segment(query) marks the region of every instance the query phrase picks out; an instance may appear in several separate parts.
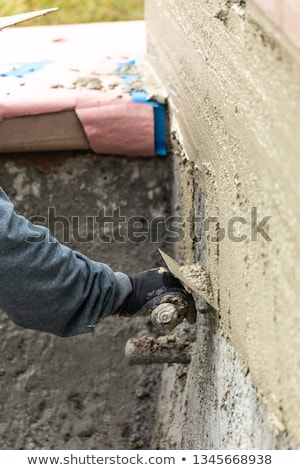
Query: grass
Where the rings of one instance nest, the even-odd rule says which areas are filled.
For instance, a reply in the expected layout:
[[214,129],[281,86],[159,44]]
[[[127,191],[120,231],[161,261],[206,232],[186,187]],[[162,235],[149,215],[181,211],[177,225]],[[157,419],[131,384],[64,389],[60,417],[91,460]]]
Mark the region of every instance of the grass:
[[0,16],[11,15],[49,8],[58,7],[58,11],[45,16],[40,19],[36,19],[22,25],[58,24],[81,23],[91,22],[112,21],[137,20],[143,19],[144,7],[144,0],[10,0],[8,1],[0,1]]

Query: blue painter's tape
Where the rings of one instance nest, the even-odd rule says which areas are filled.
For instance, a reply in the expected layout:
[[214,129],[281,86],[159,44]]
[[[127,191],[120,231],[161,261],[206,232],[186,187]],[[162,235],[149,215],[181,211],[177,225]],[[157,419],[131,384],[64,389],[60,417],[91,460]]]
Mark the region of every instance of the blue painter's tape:
[[131,96],[133,101],[148,104],[153,107],[154,115],[154,123],[155,145],[155,151],[156,155],[163,156],[167,156],[167,143],[166,138],[167,132],[166,127],[165,106],[153,100],[148,100],[148,95],[145,91],[131,90]]
[[127,61],[118,63],[118,73],[123,76],[125,72],[126,75],[126,70],[128,66],[136,66],[136,60],[129,60],[131,61]]
[[132,100],[135,102],[146,103],[152,106],[155,106],[156,102],[152,101],[151,101],[147,99],[148,95],[145,91],[139,90],[131,90],[130,95],[131,93]]
[[162,156],[167,156],[167,141],[166,137],[167,135],[166,122],[165,109],[164,105],[158,103],[158,106],[154,107],[155,134],[155,151],[157,155]]
[[32,63],[26,63],[16,68],[14,68],[7,72],[1,74],[1,76],[5,77],[6,76],[14,76],[17,78],[22,78],[26,75],[30,73],[33,73],[43,69],[44,68],[49,64],[53,62],[49,60],[43,60],[43,61]]
[[[133,101],[136,102],[147,104],[153,107],[154,117],[154,125],[155,147],[155,154],[161,156],[167,156],[167,132],[166,125],[165,106],[153,100],[148,100],[148,93],[144,91],[136,90],[131,90],[130,94]],[[130,88],[130,82],[138,78],[138,74],[127,73],[127,66],[135,66],[137,61],[133,60],[123,63],[119,64],[118,68],[118,72],[122,77],[126,85]]]

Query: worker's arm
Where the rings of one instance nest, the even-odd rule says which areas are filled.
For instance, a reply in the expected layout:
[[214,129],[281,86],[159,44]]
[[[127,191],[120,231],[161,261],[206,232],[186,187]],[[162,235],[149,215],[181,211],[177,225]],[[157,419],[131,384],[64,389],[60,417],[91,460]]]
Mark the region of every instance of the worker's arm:
[[115,312],[132,291],[131,283],[127,275],[120,273],[114,273],[107,265],[93,261],[81,254],[59,243],[45,227],[33,225],[25,218],[16,214],[12,204],[0,187],[0,308],[17,324],[24,327],[52,333],[61,336],[69,336],[92,331],[99,318],[104,317]]

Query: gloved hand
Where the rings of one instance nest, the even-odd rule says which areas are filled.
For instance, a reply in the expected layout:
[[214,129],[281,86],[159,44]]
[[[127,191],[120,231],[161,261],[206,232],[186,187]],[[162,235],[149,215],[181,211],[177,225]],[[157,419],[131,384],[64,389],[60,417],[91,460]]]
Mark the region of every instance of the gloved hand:
[[172,294],[176,297],[177,301],[181,299],[187,314],[191,310],[195,311],[194,306],[194,302],[192,296],[186,292],[180,281],[175,278],[169,271],[164,268],[155,268],[141,272],[129,277],[132,285],[132,291],[119,308],[116,313],[123,316],[134,316],[151,314],[152,310],[163,302],[172,302]]

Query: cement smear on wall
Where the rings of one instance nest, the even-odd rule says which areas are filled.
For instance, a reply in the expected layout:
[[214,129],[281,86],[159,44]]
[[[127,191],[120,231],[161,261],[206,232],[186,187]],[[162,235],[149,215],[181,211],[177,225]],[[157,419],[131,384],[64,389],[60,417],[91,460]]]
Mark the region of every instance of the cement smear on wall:
[[[214,295],[219,305],[220,326],[250,372],[251,381],[241,378],[232,387],[241,396],[232,402],[236,408],[240,400],[243,411],[250,407],[253,412],[249,416],[229,413],[237,429],[244,429],[247,435],[238,439],[225,436],[223,427],[222,438],[205,438],[203,429],[201,443],[195,435],[203,415],[201,408],[191,409],[191,396],[196,397],[203,374],[195,368],[193,376],[189,370],[187,388],[181,388],[187,399],[181,410],[183,422],[194,422],[194,444],[201,446],[268,446],[299,447],[300,400],[299,303],[299,288],[300,274],[298,230],[299,218],[299,186],[298,181],[300,154],[299,128],[300,120],[300,56],[250,2],[231,2],[219,0],[185,1],[155,0],[146,2],[146,15],[148,30],[149,56],[168,92],[172,125],[184,150],[181,156],[183,190],[181,206],[184,217],[196,216],[193,202],[194,180],[204,196],[205,242],[205,266],[211,277]],[[184,242],[177,253],[187,264],[201,259],[201,250],[196,242],[196,232],[188,223]],[[210,371],[215,379],[219,355],[230,354],[225,370],[229,377],[237,364],[218,332],[214,342],[216,347]],[[217,435],[225,407],[213,414],[209,412],[204,425],[214,422],[212,435]],[[260,420],[259,432],[254,418],[257,408],[257,395],[266,410],[266,417]],[[232,390],[227,393],[225,383],[218,380],[213,387],[232,397]],[[201,401],[209,411],[214,409],[212,403]],[[245,418],[254,422],[238,426]],[[257,438],[251,438],[251,429],[256,430]],[[252,395],[251,382],[258,391]],[[270,429],[266,432],[265,422],[270,422]],[[212,396],[222,397],[213,389]],[[189,439],[183,436],[182,443]]]
[[[147,318],[131,320],[115,317],[107,319],[98,325],[95,334],[64,338],[22,329],[12,324],[1,311],[0,420],[0,449],[120,449],[149,448],[152,434],[153,418],[156,405],[156,392],[161,366],[129,366],[124,355],[125,342],[132,336],[157,333]],[[109,264],[113,269],[131,274],[161,264],[157,246],[168,249],[163,242],[163,225],[153,225],[150,233],[146,221],[151,222],[158,216],[163,217],[169,215],[170,168],[166,159],[131,159],[101,156],[81,155],[75,156],[38,154],[30,156],[11,156],[0,160],[0,184],[7,192],[15,204],[16,211],[28,217],[37,216],[47,217],[49,208],[55,209],[56,223],[52,220],[53,233],[61,240],[95,260]],[[141,241],[141,229],[136,228],[136,235],[126,233],[128,220],[138,215],[138,225],[147,236]],[[108,219],[101,231],[93,222],[101,210]],[[126,223],[118,220],[119,215],[126,218]],[[99,240],[99,234],[106,237],[106,242]],[[73,224],[68,223],[73,216]]]

